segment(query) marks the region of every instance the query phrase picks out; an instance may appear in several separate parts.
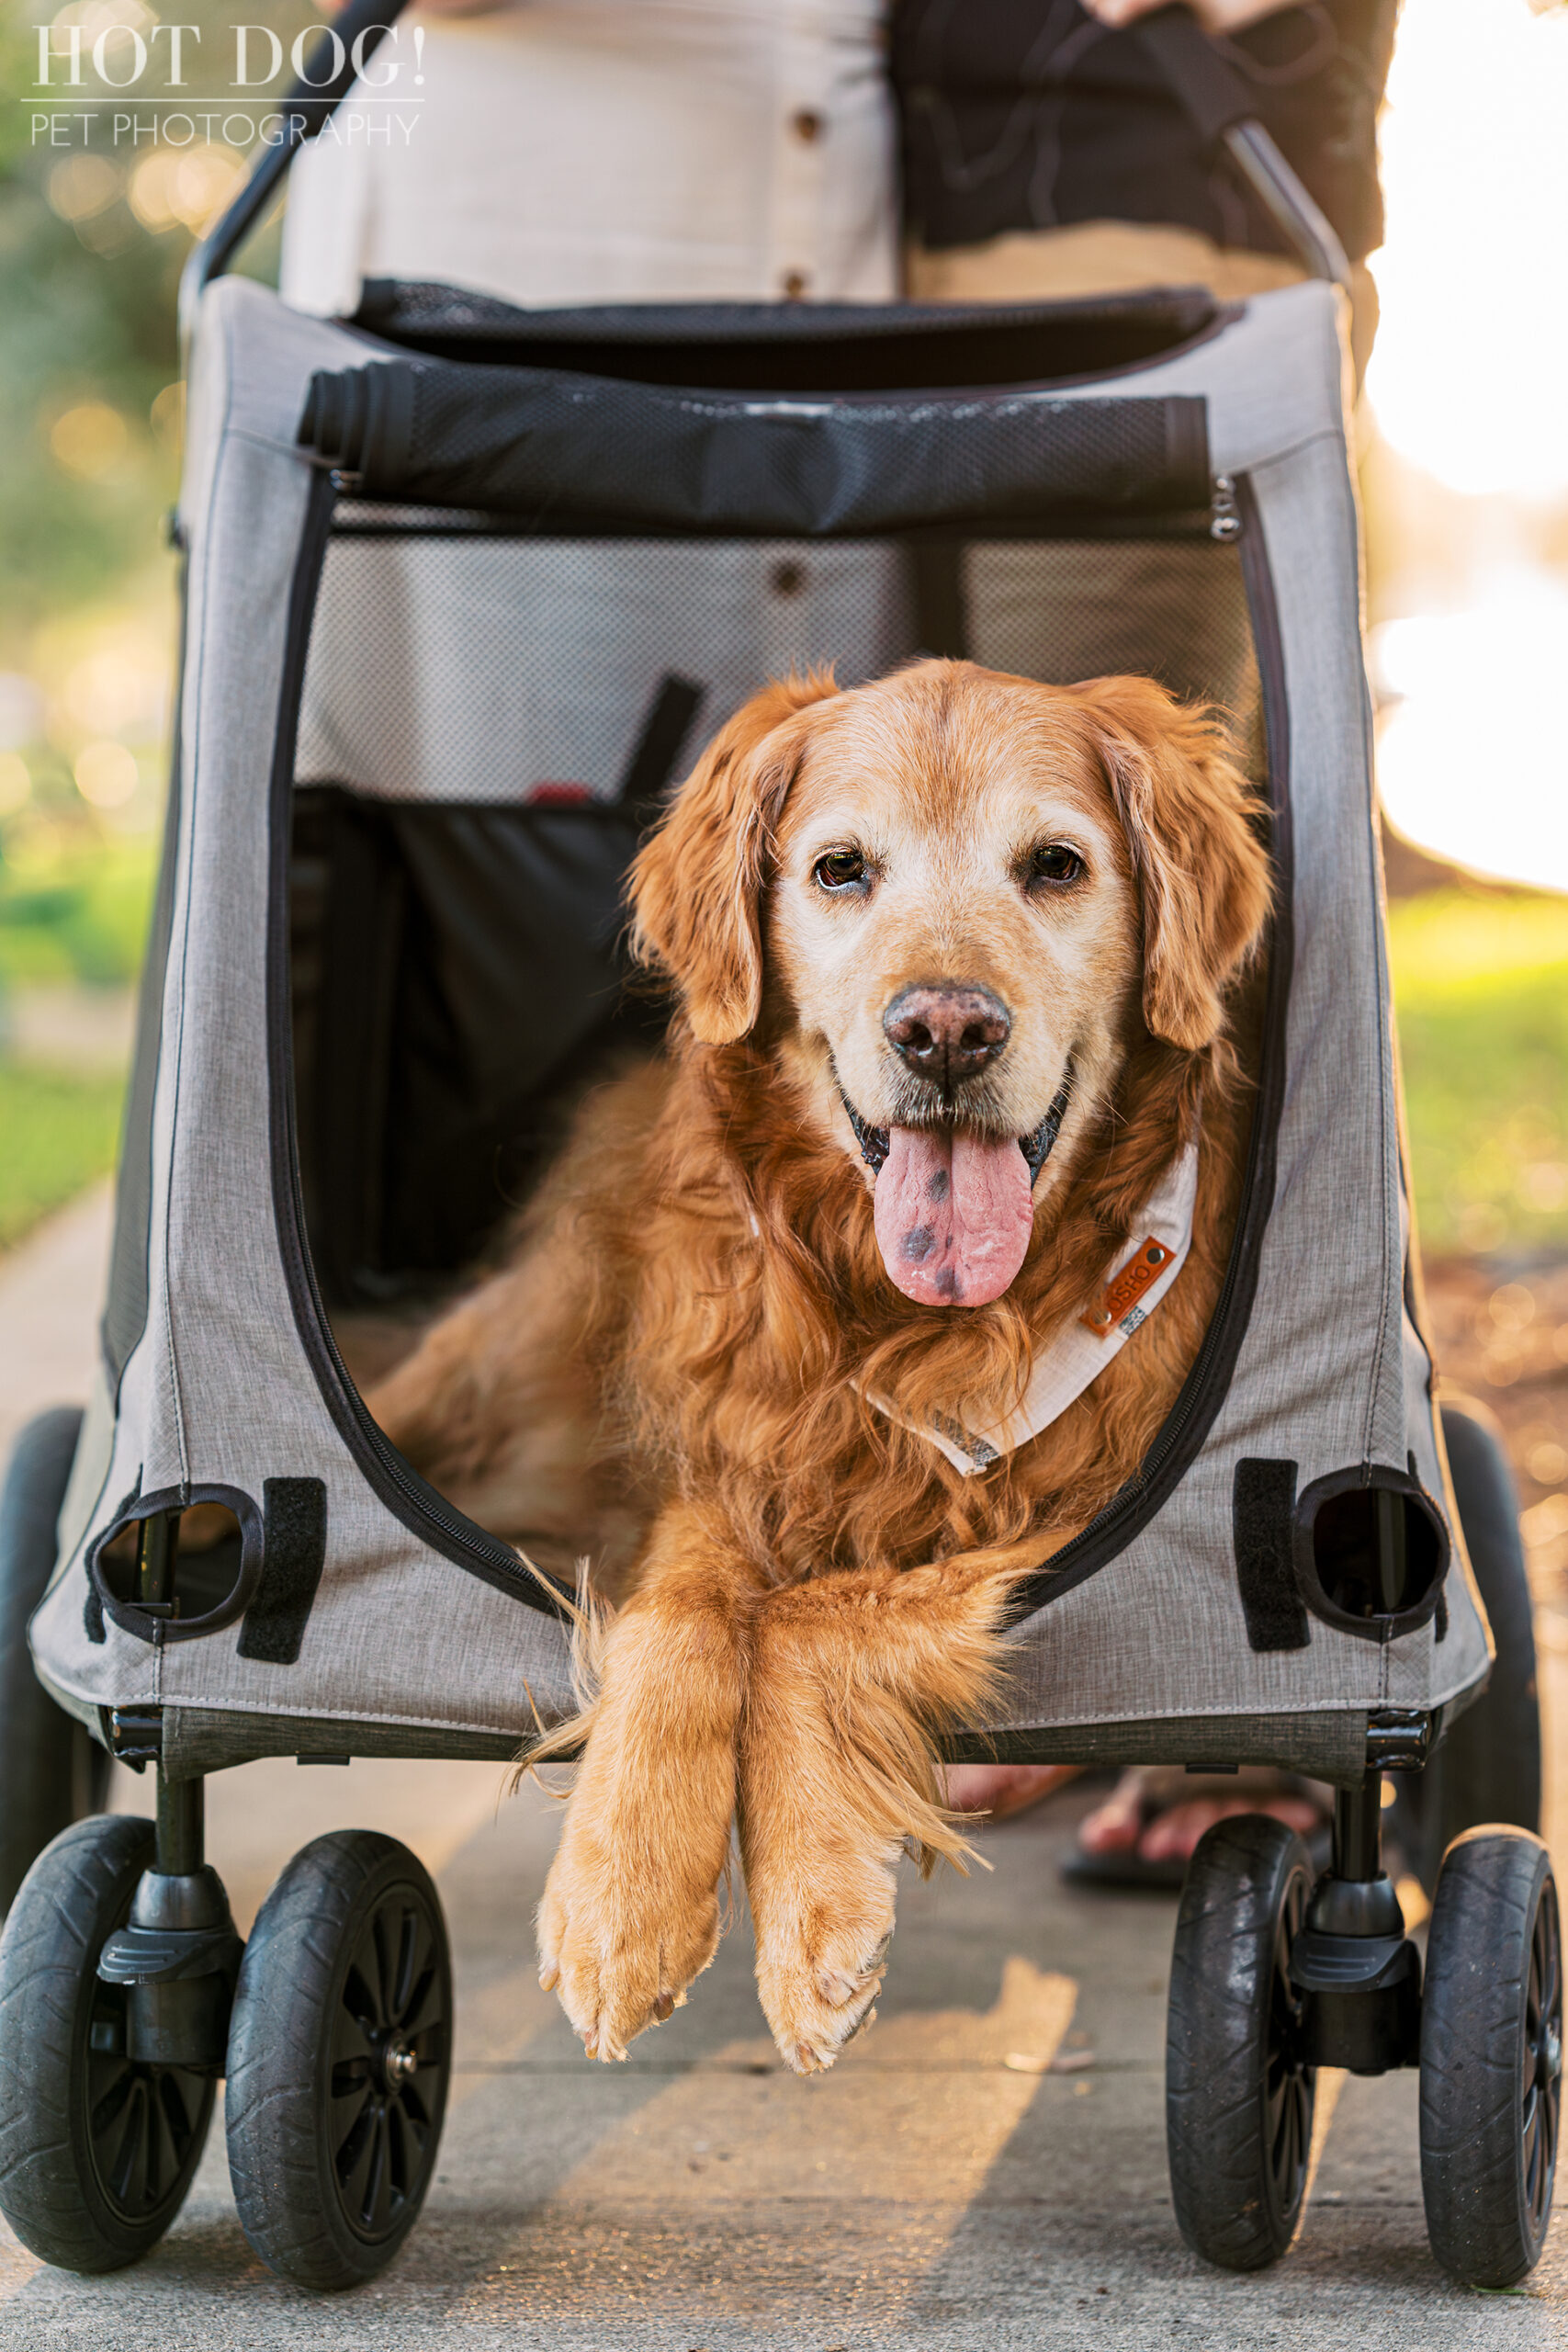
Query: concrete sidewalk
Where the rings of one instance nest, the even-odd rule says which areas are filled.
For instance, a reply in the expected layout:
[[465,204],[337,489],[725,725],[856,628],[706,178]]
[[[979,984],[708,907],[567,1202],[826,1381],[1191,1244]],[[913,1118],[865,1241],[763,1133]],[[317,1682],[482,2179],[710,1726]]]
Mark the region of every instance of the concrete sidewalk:
[[[352,1823],[401,1835],[438,1873],[458,1960],[457,2075],[438,2178],[421,2226],[382,2281],[348,2298],[313,2301],[267,2274],[239,2233],[217,2129],[191,2199],[165,2242],[138,2268],[90,2281],[46,2270],[0,2229],[0,2345],[113,2352],[257,2347],[620,2352],[1012,2352],[1087,2343],[1123,2352],[1170,2342],[1208,2348],[1385,2346],[1391,2352],[1559,2346],[1568,2341],[1568,2235],[1562,2230],[1527,2288],[1505,2298],[1458,2290],[1437,2271],[1425,2246],[1416,2132],[1416,2078],[1322,2078],[1314,2187],[1298,2245],[1272,2272],[1244,2278],[1205,2270],[1181,2246],[1170,2211],[1163,2148],[1163,2000],[1175,1906],[1168,1900],[1072,1894],[1055,1873],[1087,1796],[1073,1794],[982,1838],[993,1871],[906,1885],[880,2020],[826,2078],[797,2083],[773,2052],[750,1982],[750,1933],[740,1918],[686,2008],[616,2068],[591,2067],[534,1973],[530,1919],[555,1838],[554,1807],[534,1788],[503,1802],[491,1767],[360,1763],[344,1772],[273,1761],[217,1777],[209,1786],[210,1849],[244,1926],[287,1857],[323,1828]],[[21,1310],[44,1307],[55,1334],[49,1377],[89,1363],[103,1212],[87,1203],[38,1238],[25,1272],[0,1270],[0,1362],[15,1363]],[[1568,1658],[1547,1653],[1549,1726],[1566,1721]],[[78,1392],[35,1376],[26,1382],[30,1408]],[[1566,1825],[1564,1758],[1553,1744],[1553,1821]],[[120,1773],[115,1803],[141,1810],[147,1784]]]

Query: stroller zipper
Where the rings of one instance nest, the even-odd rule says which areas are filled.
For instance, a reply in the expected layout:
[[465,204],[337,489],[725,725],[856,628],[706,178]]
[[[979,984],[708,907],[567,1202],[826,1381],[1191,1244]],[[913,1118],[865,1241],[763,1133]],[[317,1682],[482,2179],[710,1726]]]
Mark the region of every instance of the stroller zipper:
[[333,474],[317,470],[312,479],[290,600],[269,809],[270,848],[267,939],[267,980],[273,1193],[279,1242],[297,1329],[333,1422],[372,1487],[402,1523],[459,1566],[542,1613],[568,1622],[572,1605],[566,1593],[524,1565],[515,1552],[457,1511],[404,1460],[372,1419],[347,1372],[327,1318],[307,1242],[296,1131],[289,968],[289,832],[297,737],[310,623],[340,484]]
[[1288,727],[1282,649],[1268,559],[1249,481],[1243,476],[1215,480],[1213,537],[1239,542],[1262,693],[1273,830],[1272,851],[1278,890],[1270,928],[1261,1067],[1236,1228],[1221,1289],[1206,1334],[1171,1410],[1138,1470],[1085,1528],[1015,1590],[1006,1621],[1014,1624],[1085,1581],[1131,1540],[1184,1469],[1190,1452],[1190,1432],[1201,1442],[1224,1397],[1249,1315],[1263,1234],[1274,1201],[1276,1136],[1283,1098],[1285,1027],[1293,956]]

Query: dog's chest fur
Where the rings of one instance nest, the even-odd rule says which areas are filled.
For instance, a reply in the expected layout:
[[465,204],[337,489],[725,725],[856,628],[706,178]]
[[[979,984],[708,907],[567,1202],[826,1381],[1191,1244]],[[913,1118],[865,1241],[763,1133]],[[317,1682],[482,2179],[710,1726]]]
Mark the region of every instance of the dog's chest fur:
[[922,1434],[890,1423],[865,1400],[870,1386],[912,1408],[978,1416],[1015,1396],[1039,1340],[1084,1302],[1156,1171],[1174,1149],[1185,1114],[1160,1067],[1145,1069],[1117,1140],[1122,1178],[1090,1161],[1072,1174],[1066,1215],[1041,1240],[1011,1294],[973,1313],[917,1308],[893,1294],[877,1254],[862,1173],[834,1144],[811,1144],[764,1057],[739,1051],[678,1056],[645,1136],[637,1184],[628,1190],[611,1169],[588,1216],[592,1245],[620,1274],[599,1289],[627,1310],[596,1336],[597,1374],[613,1406],[616,1453],[634,1458],[654,1493],[716,1498],[770,1582],[853,1566],[903,1566],[1039,1534],[1044,1556],[1088,1522],[1138,1465],[1175,1398],[1214,1306],[1235,1210],[1237,1114],[1226,1089],[1209,1089],[1191,1255],[1164,1307],[1056,1423],[979,1477],[961,1475]]

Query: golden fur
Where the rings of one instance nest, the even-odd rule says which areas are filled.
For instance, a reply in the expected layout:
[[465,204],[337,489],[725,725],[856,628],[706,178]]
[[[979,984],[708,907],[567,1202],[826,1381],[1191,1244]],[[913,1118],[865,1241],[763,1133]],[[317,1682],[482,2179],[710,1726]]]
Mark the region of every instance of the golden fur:
[[[1142,1460],[1191,1363],[1217,1297],[1235,1216],[1248,1107],[1226,1012],[1262,931],[1269,884],[1250,795],[1212,723],[1139,678],[1059,688],[935,661],[848,693],[820,676],[766,688],[712,742],[634,868],[635,944],[680,995],[667,1056],[598,1093],[523,1226],[511,1263],[446,1317],[369,1400],[380,1422],[422,1470],[472,1515],[556,1566],[587,1549],[599,1591],[620,1604],[596,1635],[597,1697],[564,1738],[588,1738],[539,1917],[540,1962],[591,2053],[609,2058],[679,2001],[714,1952],[731,1822],[738,1819],[764,2009],[786,2059],[810,2072],[865,2022],[883,1966],[899,1847],[960,1853],[934,1758],[942,1725],[977,1716],[998,1672],[998,1630],[1013,1587],[1091,1519]],[[839,1091],[874,1125],[935,1121],[884,1040],[881,1012],[900,987],[937,977],[991,988],[1012,1014],[1011,1038],[957,1114],[977,1134],[1018,1138],[1037,1127],[1072,1056],[1071,1105],[1037,1187],[1027,1257],[1005,1295],[974,1309],[916,1305],[889,1281],[874,1231],[872,1191]],[[1050,1429],[976,1477],[869,1405],[867,1389],[984,1428],[1017,1402],[1040,1344],[1085,1306],[1134,1232],[1140,1205],[1194,1131],[1201,1144],[1191,1255],[1161,1309]],[[1068,844],[1083,865],[1070,888],[1038,885],[1029,860],[1041,842]],[[864,853],[868,887],[832,894],[815,878],[824,852]]]

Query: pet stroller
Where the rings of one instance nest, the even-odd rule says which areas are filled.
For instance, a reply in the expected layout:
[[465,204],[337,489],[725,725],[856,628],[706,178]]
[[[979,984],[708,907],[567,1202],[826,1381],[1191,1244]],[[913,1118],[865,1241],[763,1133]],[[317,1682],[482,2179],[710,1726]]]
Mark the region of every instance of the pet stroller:
[[[853,684],[924,650],[1049,679],[1141,671],[1226,707],[1268,804],[1278,889],[1246,1192],[1219,1307],[1179,1401],[1135,1478],[1021,1595],[1006,1704],[953,1742],[957,1757],[1286,1768],[1338,1791],[1331,1870],[1269,1819],[1224,1824],[1198,1850],[1179,1910],[1170,2007],[1168,2113],[1177,2219],[1201,2255],[1244,2269],[1282,2253],[1301,2210],[1317,2066],[1421,2067],[1423,2176],[1433,2250],[1461,2278],[1505,2284],[1535,2261],[1548,2223],[1558,2121],[1562,2000],[1556,1901],[1545,1850],[1529,1831],[1537,1800],[1528,1609],[1506,1473],[1479,1422],[1435,1409],[1402,1156],[1359,629],[1357,535],[1332,240],[1185,26],[1173,65],[1314,261],[1318,280],[1229,308],[1199,292],[995,310],[737,306],[535,313],[433,286],[370,284],[354,322],[315,322],[223,268],[287,159],[276,155],[195,261],[188,450],[178,518],[186,616],[173,789],[124,1147],[100,1377],[84,1414],[46,1414],[20,1442],[4,1514],[7,1895],[31,1856],[0,1952],[0,2205],[29,2247],[84,2272],[133,2260],[165,2231],[189,2185],[224,2075],[230,2164],[245,2232],[275,2269],[318,2289],[370,2278],[401,2244],[432,2178],[450,2061],[450,1966],[436,1892],[405,1848],[366,1833],[321,1838],[284,1870],[243,1951],[203,1841],[203,1776],[264,1756],[506,1758],[572,1706],[565,1617],[513,1554],[416,1476],[369,1419],[344,1357],[479,1257],[589,1074],[654,1016],[623,993],[615,937],[627,858],[682,757],[770,674],[820,660]],[[1413,1775],[1409,1819],[1437,1891],[1425,1973],[1378,1855],[1383,1774]],[[107,1756],[156,1775],[156,1824],[96,1813]],[[209,1540],[180,1545],[181,1514],[201,1507]],[[301,101],[316,129],[342,88]]]

